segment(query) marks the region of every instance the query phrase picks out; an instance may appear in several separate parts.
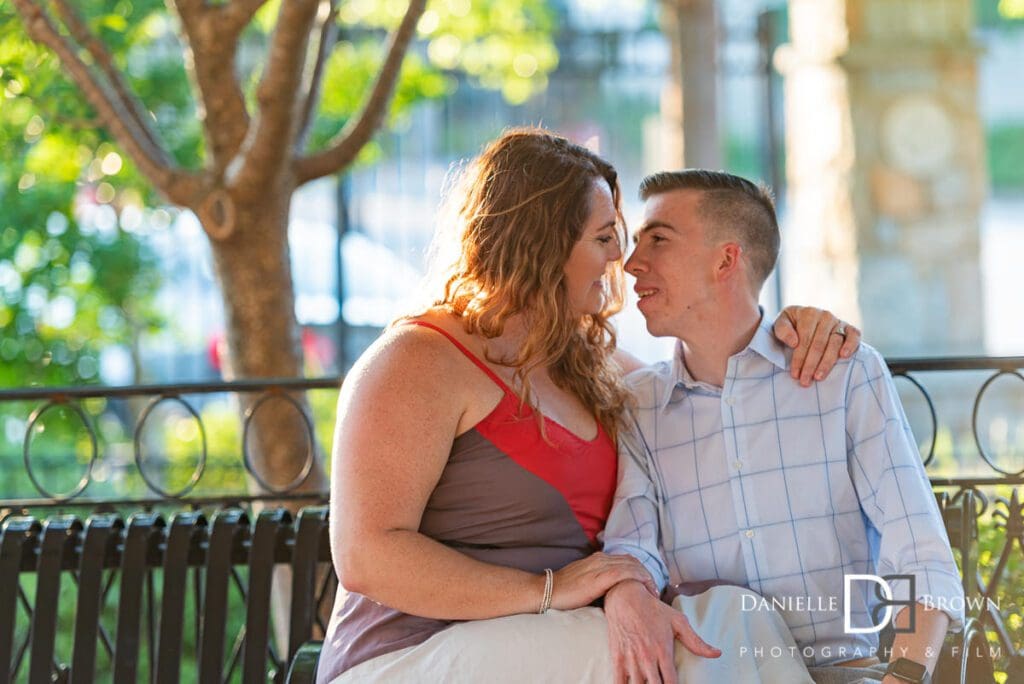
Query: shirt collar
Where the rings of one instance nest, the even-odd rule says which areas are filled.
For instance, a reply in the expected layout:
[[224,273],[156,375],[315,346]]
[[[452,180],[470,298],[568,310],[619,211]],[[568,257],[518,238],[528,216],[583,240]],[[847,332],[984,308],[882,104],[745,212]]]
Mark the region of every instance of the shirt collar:
[[[771,324],[766,322],[763,308],[759,307],[761,319],[749,344],[732,358],[737,358],[754,352],[779,368],[786,371],[789,367],[791,353],[787,347],[775,337]],[[721,389],[693,378],[684,364],[682,342],[677,339],[675,347],[669,380],[662,396],[661,407],[665,408],[671,400],[674,392],[678,389],[695,389],[719,393]]]
[[761,314],[761,320],[749,344],[738,356],[751,351],[755,352],[782,370],[788,370],[792,353],[787,346],[776,338],[772,328],[772,324],[766,321],[763,308],[759,307]]

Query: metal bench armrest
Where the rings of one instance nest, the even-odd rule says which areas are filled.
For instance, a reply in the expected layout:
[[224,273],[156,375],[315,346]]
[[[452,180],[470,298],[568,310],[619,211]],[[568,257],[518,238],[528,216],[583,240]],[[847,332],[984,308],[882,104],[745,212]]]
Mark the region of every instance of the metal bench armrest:
[[294,657],[288,672],[286,681],[290,684],[313,684],[315,681],[318,662],[323,641],[307,641],[299,648]]

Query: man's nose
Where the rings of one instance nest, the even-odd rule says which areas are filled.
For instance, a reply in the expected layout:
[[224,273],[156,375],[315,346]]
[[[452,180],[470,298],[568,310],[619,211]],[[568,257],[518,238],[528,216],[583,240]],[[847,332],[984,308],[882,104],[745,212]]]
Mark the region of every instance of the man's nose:
[[627,272],[635,276],[640,271],[644,270],[643,261],[641,257],[639,248],[635,248],[630,256],[626,261],[624,267]]

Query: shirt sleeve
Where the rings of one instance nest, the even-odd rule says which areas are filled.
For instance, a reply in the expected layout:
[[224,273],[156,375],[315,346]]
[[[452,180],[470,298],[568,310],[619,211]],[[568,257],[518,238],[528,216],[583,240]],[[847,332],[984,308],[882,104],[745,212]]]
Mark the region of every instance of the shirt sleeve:
[[659,592],[664,591],[669,579],[667,568],[659,548],[660,531],[659,508],[651,470],[651,462],[635,421],[629,420],[630,428],[621,430],[619,437],[618,482],[611,512],[605,529],[604,552],[610,554],[630,554],[637,558],[647,569],[656,583]]
[[[912,575],[914,579],[914,599],[928,607],[940,609],[950,617],[950,631],[961,631],[964,617],[964,596],[960,579],[940,512],[921,460],[919,451],[887,367],[878,352],[864,345],[854,359],[847,392],[847,447],[850,470],[862,510],[879,536],[876,571],[878,575]],[[894,600],[910,599],[910,582],[902,579],[889,582]]]

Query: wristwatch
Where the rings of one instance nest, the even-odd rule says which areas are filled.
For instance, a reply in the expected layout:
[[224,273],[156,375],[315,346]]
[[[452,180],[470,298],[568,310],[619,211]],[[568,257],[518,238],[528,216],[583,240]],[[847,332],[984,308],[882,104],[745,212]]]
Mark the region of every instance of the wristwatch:
[[904,682],[915,684],[930,684],[931,678],[927,671],[925,665],[906,658],[902,657],[890,662],[886,671],[886,675],[891,675]]

